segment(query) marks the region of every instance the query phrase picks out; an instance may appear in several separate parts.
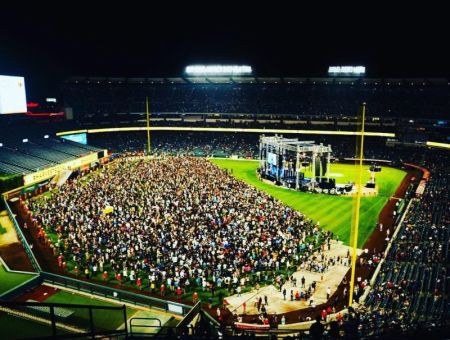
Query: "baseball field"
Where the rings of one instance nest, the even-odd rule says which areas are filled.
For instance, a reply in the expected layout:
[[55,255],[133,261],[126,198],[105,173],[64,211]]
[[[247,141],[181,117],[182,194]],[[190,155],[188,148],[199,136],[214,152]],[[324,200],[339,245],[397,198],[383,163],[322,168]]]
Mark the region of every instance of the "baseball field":
[[[259,189],[264,191],[319,223],[321,227],[331,231],[341,240],[349,246],[353,201],[352,197],[301,192],[276,186],[260,181],[257,176],[258,161],[235,160],[225,159],[212,159],[211,161],[221,167],[230,170],[234,176]],[[374,229],[380,213],[388,199],[393,195],[407,173],[391,167],[382,167],[382,171],[377,174],[376,180],[379,190],[377,196],[367,197],[362,198],[361,205],[358,247],[362,247]],[[330,177],[335,178],[338,185],[351,181],[355,181],[356,170],[354,165],[349,164],[331,163],[330,168]],[[364,166],[363,177],[363,184],[370,178],[369,166]]]

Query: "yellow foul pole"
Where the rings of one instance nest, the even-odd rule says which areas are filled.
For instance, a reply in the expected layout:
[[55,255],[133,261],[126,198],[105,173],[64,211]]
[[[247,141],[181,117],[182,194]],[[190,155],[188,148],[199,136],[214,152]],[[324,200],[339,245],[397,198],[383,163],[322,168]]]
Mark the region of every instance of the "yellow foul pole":
[[349,306],[353,305],[353,295],[355,280],[355,271],[357,256],[358,234],[359,228],[360,210],[362,190],[362,180],[364,151],[364,141],[365,119],[365,103],[363,103],[361,107],[360,113],[358,116],[358,132],[360,132],[357,137],[355,161],[356,175],[356,183],[355,183],[357,191],[354,197],[351,236],[352,255],[351,270],[351,277],[349,293]]
[[150,156],[150,125],[149,112],[148,97],[146,97],[146,113],[147,131],[147,155]]

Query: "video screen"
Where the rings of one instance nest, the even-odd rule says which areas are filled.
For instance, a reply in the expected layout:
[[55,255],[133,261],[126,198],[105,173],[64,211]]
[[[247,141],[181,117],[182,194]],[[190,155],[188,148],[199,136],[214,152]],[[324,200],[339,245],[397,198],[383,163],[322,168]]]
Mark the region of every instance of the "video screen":
[[23,113],[27,112],[27,105],[26,97],[25,84],[24,77],[8,76],[0,75],[0,114],[4,114]]
[[73,134],[62,136],[60,136],[64,139],[70,140],[78,143],[86,145],[87,143],[87,134],[85,133],[80,133],[78,134]]
[[277,163],[277,155],[273,153],[270,153],[270,151],[267,155],[267,161],[269,164],[276,165]]

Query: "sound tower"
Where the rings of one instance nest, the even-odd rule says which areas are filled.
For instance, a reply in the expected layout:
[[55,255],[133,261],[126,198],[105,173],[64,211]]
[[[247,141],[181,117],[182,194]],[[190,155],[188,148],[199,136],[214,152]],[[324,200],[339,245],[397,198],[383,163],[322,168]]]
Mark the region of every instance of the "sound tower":
[[316,157],[315,168],[315,177],[320,177],[320,162],[321,160],[319,156]]
[[283,155],[281,154],[278,155],[278,160],[277,165],[278,169],[282,169],[283,167]]
[[325,176],[327,169],[327,158],[323,156],[319,159],[321,159],[322,171],[322,176]]

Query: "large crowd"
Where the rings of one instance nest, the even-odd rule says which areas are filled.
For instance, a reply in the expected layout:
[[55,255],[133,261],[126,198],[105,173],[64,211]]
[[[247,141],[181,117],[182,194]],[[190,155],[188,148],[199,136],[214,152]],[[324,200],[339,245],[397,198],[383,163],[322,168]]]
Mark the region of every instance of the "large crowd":
[[55,245],[55,253],[60,261],[71,261],[81,273],[88,277],[106,272],[109,279],[114,278],[122,283],[126,281],[135,284],[139,281],[155,290],[177,290],[179,286],[184,292],[192,287],[212,290],[223,287],[234,288],[246,285],[252,276],[257,280],[273,276],[277,270],[286,270],[295,265],[308,262],[312,253],[331,237],[331,233],[324,232],[300,213],[290,208],[268,195],[236,179],[228,173],[202,158],[176,157],[168,157],[155,160],[118,160],[94,174],[82,183],[83,179],[75,180],[63,186],[50,198],[43,197],[36,200],[29,200],[28,204],[39,228],[48,228],[59,237]]
[[[298,212],[294,211],[267,195],[237,180],[226,171],[218,168],[203,158],[163,156],[160,160],[117,161],[93,174],[87,180],[82,178],[69,182],[50,198],[31,200],[28,203],[39,225],[46,226],[59,235],[54,252],[76,265],[80,272],[90,276],[107,271],[107,277],[136,284],[138,280],[163,295],[162,289],[177,291],[178,287],[183,291],[228,288],[236,293],[251,280],[277,282],[276,271],[314,263],[312,252],[331,237]],[[424,148],[389,147],[375,141],[369,151],[372,158],[391,159],[395,165],[407,161],[427,168],[432,172],[423,196],[413,202],[386,256],[378,251],[364,260],[368,266],[375,267],[383,260],[376,282],[369,290],[365,302],[347,316],[332,323],[333,327],[323,331],[330,336],[337,330],[342,334],[357,334],[361,336],[380,336],[384,334],[397,334],[444,325],[450,316],[449,299],[450,284],[449,219],[448,200],[450,180],[446,166],[450,160],[448,152],[442,151],[423,152]],[[200,140],[182,135],[171,140],[165,134],[152,138],[154,150],[159,145],[165,148],[160,154],[185,154],[197,146],[204,149],[219,143],[236,145],[236,141],[221,134],[205,134]],[[352,157],[343,145],[321,137],[325,143],[331,142],[335,153],[341,157]],[[103,210],[110,205],[114,210],[106,215]],[[364,286],[356,295],[357,301],[365,290]],[[394,236],[395,230],[391,230],[387,242]],[[407,197],[412,197],[416,189],[412,188]],[[179,145],[170,152],[170,145]],[[138,147],[136,154],[143,154]]]
[[444,117],[448,116],[449,91],[446,83],[440,85],[409,83],[399,85],[388,80],[382,84],[377,82],[368,84],[359,83],[352,85],[334,84],[331,78],[328,84],[316,84],[312,81],[303,84],[277,83],[267,84],[263,83],[243,84],[172,84],[167,82],[150,84],[114,83],[110,84],[105,82],[101,84],[81,81],[77,83],[66,82],[63,87],[64,101],[68,103],[80,117],[87,118],[87,116],[107,114],[114,116],[117,112],[122,114],[118,117],[122,118],[123,113],[143,112],[147,96],[150,100],[151,112],[191,112],[204,113],[208,112],[270,114],[329,115],[353,115],[361,102],[367,102],[370,116],[387,117]]
[[[185,155],[183,156],[210,157],[229,157],[235,155],[241,158],[258,158],[258,145],[259,135],[255,134],[225,133],[201,132],[159,132],[151,132],[151,153],[157,155],[165,154],[174,156]],[[89,142],[93,145],[97,145],[106,148],[111,152],[117,153],[143,151],[147,149],[147,137],[146,133],[120,133],[111,140],[110,135],[94,134],[89,136]]]
[[[151,133],[151,153],[157,155],[166,154],[175,156],[180,155],[202,157],[228,157],[237,156],[241,158],[250,158],[259,159],[259,140],[260,134],[250,133],[198,132],[168,132],[158,131]],[[120,132],[112,138],[110,134],[90,134],[88,138],[89,144],[108,149],[112,153],[134,152],[138,151],[143,152],[147,150],[147,136],[145,132]],[[410,148],[406,149],[399,147],[386,147],[386,141],[380,138],[372,137],[366,139],[365,158],[372,159],[390,160],[397,164],[410,160],[419,159],[423,154],[423,149],[419,148],[415,150]],[[348,147],[356,144],[353,136],[345,136],[297,135],[292,137],[302,140],[331,145],[333,152],[333,158],[339,159],[355,157],[355,147]]]

